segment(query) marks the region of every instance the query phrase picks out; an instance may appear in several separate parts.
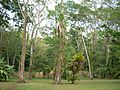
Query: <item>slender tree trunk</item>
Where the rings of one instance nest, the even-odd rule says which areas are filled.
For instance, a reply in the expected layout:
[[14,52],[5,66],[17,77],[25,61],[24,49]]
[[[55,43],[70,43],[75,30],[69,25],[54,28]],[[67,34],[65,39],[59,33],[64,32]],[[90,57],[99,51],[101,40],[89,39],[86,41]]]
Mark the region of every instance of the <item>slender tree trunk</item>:
[[12,65],[14,66],[15,65],[16,53],[15,51],[14,55]]
[[33,45],[31,40],[30,51],[30,59],[29,72],[29,78],[31,81],[32,77],[32,69],[33,57]]
[[32,69],[33,57],[33,36],[35,29],[35,27],[34,27],[31,35],[30,48],[30,58],[29,71],[29,80],[32,80]]
[[92,33],[92,44],[91,42],[92,48],[92,69],[93,73],[92,71],[94,77],[95,64],[95,53],[96,41],[96,36],[95,29]]
[[106,65],[108,65],[109,61],[109,54],[110,52],[109,45],[107,45],[107,49],[106,58]]
[[[38,13],[35,14],[35,16],[32,15],[33,18],[33,24],[32,25],[34,26],[32,28],[31,40],[30,40],[30,63],[29,63],[29,78],[31,80],[32,79],[32,70],[33,68],[32,68],[32,64],[33,64],[33,56],[34,56],[34,52],[33,49],[35,46],[38,43],[40,39],[37,42],[34,42],[34,39],[37,37],[38,28],[37,28],[39,26],[40,27],[40,25],[45,18],[41,18],[41,16],[46,6],[46,0],[45,1],[43,8],[40,11],[38,11]],[[37,11],[38,9],[37,8],[36,5],[35,6],[33,4],[34,8],[36,8],[36,10],[35,11]],[[37,18],[37,21],[36,21],[36,18]],[[41,18],[41,19],[40,18]],[[37,29],[37,30],[36,29]]]
[[24,77],[24,72],[25,62],[26,48],[26,31],[27,21],[25,17],[24,20],[24,27],[22,41],[22,51],[20,63],[19,77],[19,81],[17,82],[24,83],[25,82]]
[[[109,41],[110,37],[108,31],[106,31],[105,40],[105,58],[106,56],[105,60],[106,59],[105,65],[108,69],[109,59],[109,55],[110,51],[109,46]],[[104,78],[107,78],[108,77],[107,74],[106,72]]]
[[86,46],[83,35],[82,34],[82,39],[85,51],[87,57],[89,69],[89,73],[90,79],[94,79],[93,78],[91,70],[90,60],[89,57]]
[[7,50],[7,63],[9,66],[9,56],[8,47]]
[[[3,42],[2,37],[2,30],[0,33],[0,45],[1,43],[0,48],[0,53],[1,51],[0,56],[1,58],[2,54],[2,40]],[[0,26],[0,28],[1,28],[1,27]]]
[[[33,48],[35,44],[33,43],[34,41],[33,36],[35,32],[36,25],[35,25],[32,32],[31,36],[30,47],[30,57],[29,70],[29,78],[28,76],[29,80],[32,80],[32,70],[33,58]],[[36,34],[35,37],[36,39]],[[36,32],[37,34],[37,31]]]
[[79,37],[77,41],[77,39],[78,38],[76,38],[77,50],[78,53],[80,50],[80,42],[78,41],[80,41]]
[[106,66],[108,64],[109,60],[109,50],[110,52],[109,47],[109,34],[110,33],[106,32],[105,41],[105,49],[106,61]]

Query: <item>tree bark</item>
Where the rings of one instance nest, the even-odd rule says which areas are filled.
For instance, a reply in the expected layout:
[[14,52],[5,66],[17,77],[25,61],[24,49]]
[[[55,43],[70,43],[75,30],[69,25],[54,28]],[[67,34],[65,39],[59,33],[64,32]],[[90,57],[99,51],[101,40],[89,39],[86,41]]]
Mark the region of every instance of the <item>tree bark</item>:
[[9,52],[7,47],[7,63],[9,66]]
[[109,38],[110,40],[109,34],[110,33],[106,32],[105,39],[105,49],[106,61],[106,66],[108,64],[109,60],[109,50],[110,52],[109,47]]
[[29,72],[29,80],[32,80],[32,69],[33,57],[33,44],[31,40],[30,51],[30,59]]
[[[22,40],[22,48],[21,59],[19,63],[19,70],[18,75],[19,73],[18,78],[19,78],[18,82],[21,83],[25,83],[24,76],[25,60],[26,52],[26,31],[27,23],[28,19],[27,21],[28,17],[27,12],[27,7],[29,0],[26,1],[26,4],[24,0],[23,1],[23,8],[22,8],[20,4],[20,0],[17,0],[19,8],[20,8],[21,13],[23,17],[23,27]],[[24,7],[24,10],[21,9],[23,9]]]
[[19,77],[19,81],[17,82],[24,83],[25,82],[24,77],[24,72],[25,62],[26,48],[26,32],[27,20],[28,19],[24,18],[24,27],[22,41],[22,51],[20,63]]
[[79,40],[80,42],[79,36],[77,41],[77,37],[76,40],[77,48],[77,52],[81,51],[80,50],[80,44]]
[[93,78],[94,76],[95,64],[95,53],[96,41],[96,34],[95,29],[92,33],[92,44],[91,42],[92,48],[92,68]]
[[[62,67],[64,60],[64,53],[65,39],[65,32],[64,19],[63,20],[62,19],[60,23],[59,21],[58,31],[59,45],[58,49],[59,47],[58,52],[58,58],[55,69],[55,82],[56,84],[60,84],[61,80],[62,72]],[[64,16],[63,4],[63,0],[61,0],[61,11]]]
[[55,69],[56,67],[55,71],[56,69],[55,74],[55,84],[60,84],[61,78],[61,63],[60,58],[57,62]]
[[15,51],[14,55],[12,65],[14,66],[15,65],[16,53]]

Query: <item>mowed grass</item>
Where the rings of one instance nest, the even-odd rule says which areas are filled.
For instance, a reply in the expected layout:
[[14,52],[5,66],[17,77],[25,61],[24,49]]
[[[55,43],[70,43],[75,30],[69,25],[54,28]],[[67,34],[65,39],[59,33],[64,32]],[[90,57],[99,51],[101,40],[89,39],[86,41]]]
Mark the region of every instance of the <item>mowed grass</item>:
[[76,84],[71,84],[68,82],[64,80],[61,81],[63,82],[59,85],[55,85],[53,80],[51,79],[34,79],[30,81],[30,79],[29,81],[28,79],[26,83],[16,83],[16,80],[14,80],[6,82],[0,82],[0,90],[120,90],[120,80],[102,80],[104,79],[98,80],[80,80],[75,83]]

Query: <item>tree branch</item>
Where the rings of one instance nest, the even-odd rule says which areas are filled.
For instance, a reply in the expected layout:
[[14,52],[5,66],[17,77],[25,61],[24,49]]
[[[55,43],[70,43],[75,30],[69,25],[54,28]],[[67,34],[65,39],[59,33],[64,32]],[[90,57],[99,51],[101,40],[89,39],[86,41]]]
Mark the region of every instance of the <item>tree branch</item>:
[[25,16],[23,12],[22,8],[20,4],[20,0],[17,0],[19,8],[20,8],[20,11],[23,17],[24,19],[25,17]]

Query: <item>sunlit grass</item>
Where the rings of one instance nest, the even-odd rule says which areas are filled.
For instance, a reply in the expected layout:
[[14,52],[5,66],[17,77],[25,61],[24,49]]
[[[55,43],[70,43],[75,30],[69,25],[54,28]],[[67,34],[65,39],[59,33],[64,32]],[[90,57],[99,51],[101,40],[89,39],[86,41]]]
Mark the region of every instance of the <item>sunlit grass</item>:
[[64,80],[61,81],[63,82],[59,85],[55,85],[53,80],[51,79],[34,79],[30,81],[30,79],[29,81],[28,79],[26,83],[15,83],[18,81],[14,80],[11,80],[7,82],[0,82],[0,90],[120,90],[120,80],[102,80],[104,79],[98,80],[99,79],[93,80],[80,80],[75,83],[76,84],[71,84],[68,82]]

